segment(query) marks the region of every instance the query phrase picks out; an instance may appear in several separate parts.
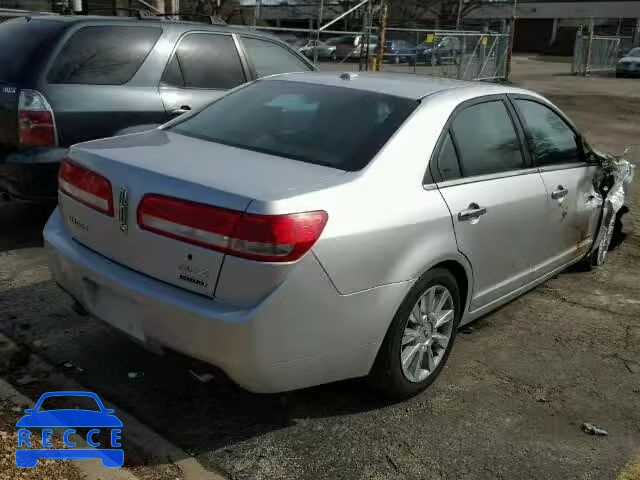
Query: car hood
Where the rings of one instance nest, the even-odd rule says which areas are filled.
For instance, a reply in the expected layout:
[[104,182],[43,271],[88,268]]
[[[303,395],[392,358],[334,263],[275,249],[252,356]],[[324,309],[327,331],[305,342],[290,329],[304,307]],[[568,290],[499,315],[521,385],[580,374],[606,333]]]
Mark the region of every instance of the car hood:
[[17,427],[123,427],[122,422],[115,416],[95,411],[75,409],[62,409],[40,412],[23,416],[16,424]]
[[619,63],[627,64],[634,63],[640,63],[640,57],[624,57],[619,60]]

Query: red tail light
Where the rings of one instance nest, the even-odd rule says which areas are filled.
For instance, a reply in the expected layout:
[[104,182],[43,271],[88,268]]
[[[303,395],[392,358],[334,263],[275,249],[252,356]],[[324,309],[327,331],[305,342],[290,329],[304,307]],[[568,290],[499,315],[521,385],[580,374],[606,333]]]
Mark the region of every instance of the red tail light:
[[112,189],[110,181],[98,174],[65,158],[62,162],[60,167],[58,179],[59,185],[59,190],[79,202],[102,213],[112,217],[114,214]]
[[137,213],[138,224],[141,228],[158,234],[203,247],[245,258],[269,262],[288,262],[297,260],[305,254],[318,239],[326,223],[328,217],[326,212],[318,211],[281,215],[256,215],[173,198],[150,194],[145,196],[139,205]]
[[24,89],[20,93],[18,109],[19,127],[19,139],[21,144],[27,146],[56,146],[57,140],[53,111],[44,97],[36,91]]

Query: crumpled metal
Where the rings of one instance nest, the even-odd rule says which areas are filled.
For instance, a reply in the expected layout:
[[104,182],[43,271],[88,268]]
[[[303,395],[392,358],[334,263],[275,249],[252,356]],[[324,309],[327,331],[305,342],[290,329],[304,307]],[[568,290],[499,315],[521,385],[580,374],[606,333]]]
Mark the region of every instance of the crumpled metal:
[[596,180],[603,197],[603,210],[602,219],[596,240],[593,244],[592,253],[597,249],[597,262],[598,266],[603,262],[612,238],[617,214],[624,204],[627,193],[635,172],[635,166],[624,158],[628,152],[627,148],[624,153],[620,156],[594,151],[595,156],[601,168],[599,176]]

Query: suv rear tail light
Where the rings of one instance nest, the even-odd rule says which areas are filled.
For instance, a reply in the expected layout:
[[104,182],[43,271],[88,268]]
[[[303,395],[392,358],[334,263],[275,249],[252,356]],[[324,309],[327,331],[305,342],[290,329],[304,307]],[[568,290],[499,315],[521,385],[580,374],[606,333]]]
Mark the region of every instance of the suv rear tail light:
[[158,195],[150,194],[145,196],[138,207],[137,220],[140,228],[168,237],[210,249],[249,259],[268,262],[288,262],[297,260],[305,254],[318,239],[328,219],[327,212],[318,211],[281,215],[256,215]]
[[46,100],[39,92],[23,89],[20,93],[18,108],[19,138],[21,144],[27,146],[53,146],[57,145],[57,138],[53,111]]
[[113,217],[114,213],[112,189],[110,181],[98,174],[66,158],[61,163],[58,177],[59,187],[60,191],[81,203],[108,216]]

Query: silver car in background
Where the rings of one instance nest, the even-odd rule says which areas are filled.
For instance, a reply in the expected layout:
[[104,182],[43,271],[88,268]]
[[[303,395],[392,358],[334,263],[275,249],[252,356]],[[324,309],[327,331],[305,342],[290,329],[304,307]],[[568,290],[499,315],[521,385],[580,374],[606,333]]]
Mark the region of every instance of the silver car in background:
[[237,383],[254,392],[278,392],[367,375],[390,395],[400,399],[421,391],[437,377],[452,349],[458,327],[486,314],[590,254],[603,203],[594,189],[595,167],[587,144],[564,114],[539,95],[511,87],[413,76],[311,73],[273,76],[237,89],[206,107],[149,132],[88,142],[72,148],[60,171],[59,202],[44,231],[53,276],[59,285],[92,314],[139,340],[187,354],[222,368]]

